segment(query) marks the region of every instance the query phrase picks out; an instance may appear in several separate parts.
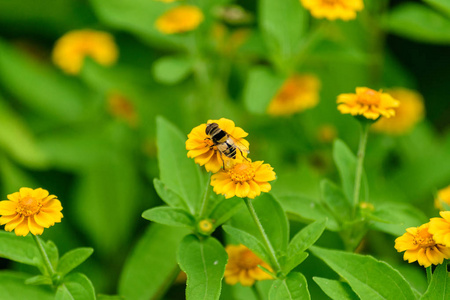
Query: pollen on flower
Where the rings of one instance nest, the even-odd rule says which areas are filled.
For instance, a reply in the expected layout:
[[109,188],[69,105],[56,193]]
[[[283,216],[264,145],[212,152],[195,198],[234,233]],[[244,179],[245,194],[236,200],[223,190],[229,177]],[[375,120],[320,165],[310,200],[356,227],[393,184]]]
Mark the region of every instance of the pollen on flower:
[[300,0],[303,6],[310,11],[311,15],[316,18],[325,18],[329,20],[333,20],[340,19],[346,21],[356,18],[356,13],[364,8],[363,0]]
[[245,182],[253,179],[255,175],[255,171],[252,167],[251,164],[245,163],[239,163],[241,164],[237,164],[233,167],[228,170],[231,180],[235,182]]

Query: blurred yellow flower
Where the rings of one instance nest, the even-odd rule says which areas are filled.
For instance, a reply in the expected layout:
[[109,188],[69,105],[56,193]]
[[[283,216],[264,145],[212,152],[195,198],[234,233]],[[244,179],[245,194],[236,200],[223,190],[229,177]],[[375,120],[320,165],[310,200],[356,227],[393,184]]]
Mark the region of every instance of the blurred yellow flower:
[[163,33],[168,34],[180,33],[194,30],[203,22],[204,16],[202,12],[198,7],[190,5],[183,5],[173,8],[166,12],[162,15],[156,20],[156,27],[159,31]]
[[[187,156],[190,158],[194,158],[195,162],[201,166],[204,165],[206,170],[214,173],[220,170],[225,164],[228,165],[228,162],[234,160],[226,156],[221,153],[214,144],[209,135],[206,134],[206,128],[207,124],[202,124],[192,129],[192,130],[188,135],[188,139],[186,142],[186,148],[188,151]],[[248,134],[241,127],[236,127],[234,122],[231,120],[222,118],[218,120],[208,120],[208,124],[213,123],[217,123],[219,127],[229,135],[234,144],[241,145],[247,150],[250,144],[244,139]],[[242,158],[240,151],[236,151],[236,155],[238,160]]]
[[379,132],[383,132],[389,134],[398,135],[406,133],[412,129],[416,123],[423,119],[424,115],[424,105],[422,96],[418,93],[414,91],[403,88],[396,88],[386,91],[386,92],[399,101],[400,105],[395,110],[395,117],[387,119],[386,118],[382,118],[373,125],[372,129]]
[[318,130],[317,137],[318,140],[323,143],[329,143],[333,141],[337,136],[337,130],[335,126],[330,124],[323,124],[325,125],[321,125]]
[[280,89],[270,103],[267,110],[268,114],[275,116],[294,114],[316,106],[319,100],[319,95],[320,81],[316,76],[310,75],[304,75],[294,74],[286,80]]
[[113,65],[117,61],[118,55],[118,49],[114,41],[113,36],[105,32],[91,30],[85,29],[87,30],[77,30],[71,31],[62,36],[55,44],[52,55],[53,62],[65,72],[69,74],[78,74],[82,67],[85,56],[89,56],[98,63],[105,66]]
[[450,205],[450,185],[438,191],[437,196],[435,200],[435,207],[438,209],[443,210],[443,206],[441,202],[443,202],[447,204],[448,205]]
[[214,226],[211,220],[207,219],[204,219],[199,222],[198,221],[197,227],[200,232],[200,233],[205,234],[210,234],[214,230]]
[[439,243],[444,245],[448,247],[450,247],[450,211],[441,211],[439,215],[443,218],[434,218],[430,219],[430,226],[429,230],[433,235],[435,240]]
[[366,87],[356,87],[356,94],[340,94],[337,99],[338,109],[342,114],[361,115],[368,119],[372,119],[375,120],[381,116],[388,118],[395,116],[395,108],[399,106],[399,102],[390,95],[386,93],[379,92]]
[[361,11],[364,7],[363,0],[300,0],[303,6],[310,11],[311,15],[316,18],[325,18],[329,20],[333,20],[340,19],[347,21],[356,18],[356,12]]
[[56,223],[60,223],[63,216],[61,212],[62,208],[61,204],[55,195],[49,195],[48,191],[41,188],[36,189],[26,188],[21,188],[19,191],[12,194],[7,195],[8,200],[0,201],[0,225],[5,225],[5,230],[10,231],[15,230],[15,234],[18,236],[26,236],[30,231],[34,235],[39,235],[43,233],[44,228],[48,228]]
[[211,176],[211,184],[214,188],[212,189],[218,194],[224,194],[226,199],[236,196],[242,198],[248,197],[248,198],[252,199],[261,194],[261,192],[268,192],[271,190],[271,186],[268,182],[276,179],[276,175],[272,167],[268,164],[263,164],[263,161],[258,161],[252,162],[244,160],[242,162],[234,164],[233,166],[226,170],[222,170]]
[[134,107],[133,103],[127,98],[123,95],[117,92],[114,92],[109,95],[107,100],[108,102],[108,110],[112,116],[125,121],[132,127],[136,127],[138,122],[138,116]]
[[423,267],[428,267],[432,264],[436,265],[442,263],[444,259],[450,258],[450,249],[437,242],[434,235],[429,232],[430,222],[417,227],[406,228],[407,232],[395,240],[395,249],[399,252],[405,251],[404,256],[404,260],[408,260],[409,264],[416,261]]
[[224,277],[227,284],[234,285],[239,282],[244,286],[252,286],[255,282],[255,280],[263,280],[274,279],[257,266],[259,265],[272,272],[271,267],[257,256],[249,249],[243,245],[228,245],[225,249],[228,255],[228,262],[225,269]]

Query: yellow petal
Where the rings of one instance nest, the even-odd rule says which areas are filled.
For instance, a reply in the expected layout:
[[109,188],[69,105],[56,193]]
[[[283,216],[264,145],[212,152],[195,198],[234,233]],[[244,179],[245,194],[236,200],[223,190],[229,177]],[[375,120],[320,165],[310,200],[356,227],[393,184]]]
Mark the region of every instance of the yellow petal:
[[53,215],[49,213],[44,212],[41,210],[42,211],[35,215],[34,214],[34,219],[36,223],[40,226],[47,228],[55,224],[55,222],[54,218],[52,218]]
[[16,215],[14,218],[5,225],[5,230],[7,231],[11,231],[17,227],[24,219],[24,217],[20,215]]
[[[32,234],[35,235],[41,235],[43,233],[44,229],[45,228],[39,225],[35,222],[33,217],[28,217],[28,227]],[[16,230],[17,232],[17,229]]]
[[255,280],[249,276],[247,271],[246,270],[242,270],[239,275],[239,282],[244,286],[252,286],[254,284]]
[[30,231],[28,226],[28,222],[27,218],[24,218],[21,223],[18,224],[15,228],[15,234],[18,236],[26,236],[29,232]]
[[38,199],[45,199],[49,194],[47,190],[40,188],[36,188],[38,189],[33,190],[31,194],[33,198]]
[[13,201],[6,200],[4,201],[0,201],[0,215],[11,215],[16,213],[17,203]]
[[7,198],[11,201],[18,202],[20,198],[20,194],[19,192],[15,192],[15,193],[7,195]]
[[22,187],[24,188],[20,188],[19,193],[20,193],[20,197],[23,198],[29,196],[31,196],[33,192],[34,191],[30,188]]
[[242,198],[247,197],[248,193],[249,195],[250,188],[249,184],[246,182],[242,182],[244,183],[240,183],[236,184],[236,196]]

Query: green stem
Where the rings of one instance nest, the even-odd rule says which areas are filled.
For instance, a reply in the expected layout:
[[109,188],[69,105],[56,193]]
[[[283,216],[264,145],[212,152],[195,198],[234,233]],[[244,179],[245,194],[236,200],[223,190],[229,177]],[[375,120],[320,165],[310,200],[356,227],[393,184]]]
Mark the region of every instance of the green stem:
[[55,274],[55,271],[43,246],[38,236],[34,235],[33,236],[33,237],[37,245],[43,259],[44,264],[47,270],[51,276]]
[[273,265],[276,272],[277,274],[280,270],[281,272],[281,267],[276,256],[275,250],[274,249],[259,219],[252,203],[251,199],[247,198],[244,198],[244,200],[252,217],[260,232],[263,238],[264,243],[266,247],[266,250],[268,250]]
[[426,268],[427,277],[427,281],[429,285],[430,284],[432,276],[432,267],[430,264],[430,266]]
[[199,216],[201,220],[204,216],[205,216],[210,192],[210,184],[211,172],[208,172],[208,177],[206,183],[206,188],[204,192],[202,201]]
[[361,185],[361,180],[363,168],[363,164],[368,136],[369,130],[371,123],[367,122],[368,123],[361,123],[361,133],[358,150],[357,157],[357,164],[356,168],[354,188],[353,199],[353,218],[355,218],[357,209],[359,202],[360,189]]

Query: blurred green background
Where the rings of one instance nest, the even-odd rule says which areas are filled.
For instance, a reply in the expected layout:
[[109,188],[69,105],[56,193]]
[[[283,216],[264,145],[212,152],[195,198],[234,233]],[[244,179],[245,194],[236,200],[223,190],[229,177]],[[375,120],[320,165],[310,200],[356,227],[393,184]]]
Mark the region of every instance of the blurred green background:
[[[371,202],[410,202],[429,217],[437,215],[433,205],[434,192],[450,184],[450,99],[448,91],[450,59],[450,7],[443,1],[365,1],[366,7],[353,22],[314,20],[295,0],[296,9],[288,16],[271,14],[269,0],[260,1],[202,0],[186,2],[200,6],[206,19],[194,33],[166,36],[154,28],[155,19],[169,8],[180,4],[143,0],[0,0],[0,192],[2,199],[24,186],[45,188],[62,200],[64,218],[62,223],[44,231],[44,239],[52,239],[63,253],[75,247],[86,246],[95,248],[94,255],[81,268],[94,283],[97,292],[114,294],[127,257],[149,224],[140,217],[143,210],[162,203],[154,191],[152,181],[158,174],[155,116],[164,116],[187,135],[192,128],[211,119],[228,118],[248,132],[252,159],[269,162],[275,169],[278,179],[273,185],[273,193],[280,196],[297,193],[319,198],[319,182],[324,176],[339,181],[331,155],[332,142],[317,139],[322,125],[334,125],[338,136],[355,152],[359,136],[357,122],[348,115],[341,115],[336,108],[337,94],[354,92],[355,86],[366,86],[376,89],[400,86],[418,90],[425,98],[426,118],[409,133],[396,137],[375,133],[370,135],[365,163]],[[87,28],[109,32],[113,35],[120,52],[118,61],[113,67],[102,67],[87,57],[80,75],[68,76],[51,63],[51,52],[55,41],[70,30]],[[272,117],[264,113],[267,104],[289,72],[314,73],[321,80],[320,101],[317,107],[289,117]],[[392,261],[401,262],[393,249],[393,237],[378,233],[371,236],[364,251]],[[108,97],[114,91],[127,99],[136,115],[136,124],[125,117],[112,113]],[[286,51],[293,36],[301,43],[301,59],[293,61]],[[239,47],[230,47],[232,33],[246,29],[247,37]],[[273,77],[256,78],[254,74],[259,67],[274,73]],[[238,18],[230,12],[230,4],[243,8],[245,17]],[[24,270],[23,266],[0,260],[0,268]],[[179,59],[191,61],[186,68],[180,66]],[[221,38],[215,29],[218,25],[226,33]],[[190,49],[193,38],[195,50]]]

